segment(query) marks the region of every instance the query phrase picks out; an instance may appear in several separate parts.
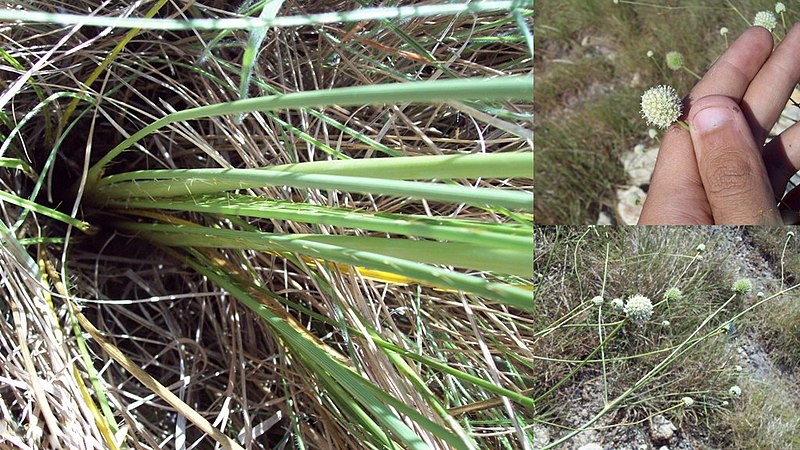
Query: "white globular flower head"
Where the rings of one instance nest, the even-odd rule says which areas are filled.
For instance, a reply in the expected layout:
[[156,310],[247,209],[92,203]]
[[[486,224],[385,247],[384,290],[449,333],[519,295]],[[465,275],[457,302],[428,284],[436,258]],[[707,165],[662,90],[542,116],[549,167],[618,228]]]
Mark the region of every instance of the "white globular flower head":
[[753,22],[753,26],[760,26],[767,29],[768,31],[772,31],[777,25],[777,20],[775,16],[772,12],[768,11],[759,11],[755,16]]
[[683,294],[679,288],[675,287],[671,287],[665,292],[664,297],[667,300],[671,301],[675,301],[679,300],[683,298]]
[[781,14],[785,12],[786,10],[785,4],[781,2],[777,2],[775,5],[775,11],[777,14]]
[[735,281],[732,288],[737,294],[741,295],[745,295],[751,292],[753,287],[752,283],[749,279],[743,278]]
[[694,401],[692,397],[686,396],[681,399],[682,402],[685,407],[691,407],[694,403]]
[[719,31],[722,36],[725,36],[729,31],[727,27],[721,27]]
[[741,397],[742,393],[741,389],[738,385],[734,385],[730,387],[728,392],[731,397],[737,398]]
[[661,325],[663,326],[661,327],[667,328],[671,326],[671,322],[668,320],[664,320]]
[[674,123],[680,116],[682,112],[682,102],[674,88],[665,85],[661,85],[649,89],[641,96],[641,109],[642,115],[649,125],[665,129]]
[[651,317],[653,310],[653,306],[651,300],[643,295],[638,294],[629,298],[624,308],[624,311],[630,320],[640,326],[641,326]]
[[657,130],[651,128],[649,129],[648,130],[648,136],[652,139],[657,139],[655,138],[659,135],[658,134]]
[[604,300],[602,296],[598,295],[591,299],[591,301],[594,305],[599,306],[603,304]]
[[648,58],[652,58],[654,56],[654,52],[652,50],[648,50],[646,53],[646,55]]
[[624,311],[624,303],[622,299],[620,298],[614,298],[611,302],[611,306],[614,310],[621,311],[619,312]]
[[671,51],[666,54],[665,58],[666,64],[668,68],[674,71],[681,69],[684,65],[684,60],[683,55],[679,52],[675,51]]
[[706,248],[705,244],[701,243],[696,246],[696,251],[697,253],[701,253],[705,252]]

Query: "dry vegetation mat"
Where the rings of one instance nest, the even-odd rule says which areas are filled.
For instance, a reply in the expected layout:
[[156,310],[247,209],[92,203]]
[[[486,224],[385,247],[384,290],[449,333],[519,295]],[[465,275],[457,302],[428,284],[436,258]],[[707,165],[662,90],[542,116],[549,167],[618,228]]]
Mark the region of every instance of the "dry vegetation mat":
[[796,232],[777,229],[707,227],[637,227],[619,228],[591,227],[537,227],[535,238],[535,337],[529,347],[534,357],[534,397],[540,448],[592,449],[611,448],[656,449],[752,449],[796,448],[800,444],[799,419],[796,412],[800,406],[800,355],[797,344],[800,333],[800,286],[797,282],[799,257]]
[[0,447],[101,449],[212,448],[531,449],[534,441],[533,312],[533,4],[529,1],[437,2],[342,2],[181,0],[33,2],[0,2]]

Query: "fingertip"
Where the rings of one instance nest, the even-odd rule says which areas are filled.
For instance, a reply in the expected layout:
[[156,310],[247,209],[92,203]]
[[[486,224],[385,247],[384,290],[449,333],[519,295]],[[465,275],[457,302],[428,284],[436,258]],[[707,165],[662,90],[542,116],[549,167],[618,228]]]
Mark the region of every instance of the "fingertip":
[[710,95],[699,99],[694,102],[688,116],[688,122],[691,127],[696,128],[694,126],[698,113],[710,108],[718,108],[731,110],[735,114],[741,114],[741,109],[735,100],[723,95]]
[[752,26],[743,33],[737,41],[740,39],[747,39],[751,44],[760,46],[759,50],[765,50],[771,51],[774,45],[774,37],[770,31],[763,27],[759,26]]
[[768,40],[772,42],[774,38],[772,32],[762,26],[757,25],[753,25],[748,28],[743,34],[744,35],[746,33],[751,34],[754,36],[758,36],[758,40],[759,39],[766,41]]

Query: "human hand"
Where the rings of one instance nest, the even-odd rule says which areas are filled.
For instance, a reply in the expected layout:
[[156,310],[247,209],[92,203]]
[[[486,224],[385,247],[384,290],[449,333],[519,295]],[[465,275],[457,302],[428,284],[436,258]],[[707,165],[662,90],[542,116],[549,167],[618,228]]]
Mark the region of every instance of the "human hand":
[[[772,35],[765,28],[753,27],[745,31],[723,54],[696,85],[684,101],[684,115],[680,118],[688,123],[689,131],[675,124],[664,135],[639,224],[783,224],[776,200],[782,197],[789,179],[800,168],[800,123],[794,125],[764,146],[769,131],[778,119],[800,75],[800,24],[796,24],[773,53]],[[796,211],[800,205],[800,190],[794,190],[782,201],[782,207]]]

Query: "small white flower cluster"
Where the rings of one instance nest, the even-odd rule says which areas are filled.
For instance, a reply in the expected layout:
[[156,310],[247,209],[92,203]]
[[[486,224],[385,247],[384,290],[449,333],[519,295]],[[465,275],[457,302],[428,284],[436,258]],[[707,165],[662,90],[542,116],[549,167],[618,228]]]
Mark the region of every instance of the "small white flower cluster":
[[623,312],[624,310],[624,303],[622,299],[620,298],[614,298],[611,302],[611,307],[615,310],[619,312]]
[[683,55],[679,52],[675,51],[671,51],[666,54],[665,58],[667,67],[674,71],[678,70],[682,68],[684,64],[684,59]]
[[777,19],[773,13],[769,11],[759,11],[755,16],[753,22],[753,26],[760,26],[767,29],[768,31],[772,31],[777,25]]
[[737,398],[741,397],[742,393],[741,389],[738,385],[734,385],[730,387],[728,392],[731,397]]
[[591,299],[591,301],[595,306],[599,306],[603,304],[604,300],[602,296],[598,295]]
[[697,253],[701,253],[705,252],[706,248],[705,244],[701,243],[696,246],[696,251]]
[[642,115],[649,125],[655,126],[664,129],[673,124],[680,116],[682,112],[682,102],[675,89],[670,86],[662,85],[649,89],[641,96],[641,109]]
[[749,279],[743,278],[744,279],[739,279],[735,281],[732,287],[735,292],[740,295],[745,295],[751,292],[753,287],[752,283]]
[[719,31],[722,36],[726,36],[729,31],[727,27],[721,27]]
[[775,11],[777,14],[781,14],[785,12],[786,10],[785,4],[781,2],[777,2],[775,5]]
[[685,407],[691,407],[694,403],[694,402],[693,398],[686,396],[681,399],[682,402]]
[[631,321],[640,326],[642,326],[652,316],[653,310],[653,306],[651,300],[643,295],[638,294],[629,298],[624,308],[624,312]]

